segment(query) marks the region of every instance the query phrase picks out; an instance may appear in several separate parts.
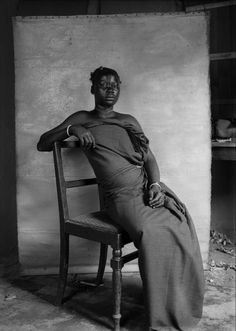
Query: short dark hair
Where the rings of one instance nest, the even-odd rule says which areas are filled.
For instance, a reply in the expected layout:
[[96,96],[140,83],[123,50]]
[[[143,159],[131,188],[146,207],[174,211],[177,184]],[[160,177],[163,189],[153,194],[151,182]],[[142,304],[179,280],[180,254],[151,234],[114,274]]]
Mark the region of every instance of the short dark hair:
[[113,75],[117,80],[120,85],[121,81],[120,78],[118,74],[115,70],[110,68],[104,67],[100,66],[102,67],[97,68],[94,72],[91,72],[90,77],[90,79],[92,83],[93,84],[97,83],[99,79],[103,76],[109,75]]

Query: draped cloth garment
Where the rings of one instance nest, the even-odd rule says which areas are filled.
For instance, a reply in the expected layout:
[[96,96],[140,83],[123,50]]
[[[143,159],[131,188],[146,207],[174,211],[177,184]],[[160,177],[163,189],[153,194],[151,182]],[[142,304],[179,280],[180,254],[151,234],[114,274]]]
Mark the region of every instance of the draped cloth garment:
[[147,178],[143,167],[148,149],[148,140],[140,129],[132,124],[113,119],[107,119],[87,123],[83,126],[90,130],[95,138],[96,147],[85,152],[92,166],[104,193],[105,199],[105,208],[110,218],[128,232],[135,245],[139,250],[139,267],[143,285],[147,318],[149,326],[155,330],[188,330],[199,322],[202,314],[204,283],[202,261],[198,241],[192,220],[185,206],[178,198],[165,184],[161,183],[162,189],[165,194],[164,206],[154,209],[147,205]]

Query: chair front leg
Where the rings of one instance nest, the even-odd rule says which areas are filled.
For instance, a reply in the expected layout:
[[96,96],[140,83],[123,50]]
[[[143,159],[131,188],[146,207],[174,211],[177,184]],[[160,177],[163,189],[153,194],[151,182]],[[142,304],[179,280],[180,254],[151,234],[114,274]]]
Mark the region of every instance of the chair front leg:
[[99,264],[97,276],[96,281],[96,285],[98,286],[102,284],[103,282],[104,271],[105,269],[107,257],[108,245],[104,244],[101,243],[100,248],[100,253]]
[[55,304],[58,306],[62,304],[67,280],[68,269],[69,251],[69,235],[64,233],[61,237],[60,242],[60,261],[59,278],[58,283],[56,300]]
[[113,253],[111,261],[111,266],[113,270],[112,276],[113,294],[113,313],[114,327],[114,331],[120,331],[120,323],[121,315],[120,311],[121,301],[121,291],[122,275],[121,270],[123,266],[122,257],[122,250],[120,249],[113,249]]

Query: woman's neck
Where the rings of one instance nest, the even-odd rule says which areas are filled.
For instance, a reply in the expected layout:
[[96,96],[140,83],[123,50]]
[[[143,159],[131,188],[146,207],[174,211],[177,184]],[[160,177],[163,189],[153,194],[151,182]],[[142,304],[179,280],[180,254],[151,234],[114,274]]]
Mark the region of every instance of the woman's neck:
[[96,105],[93,111],[94,115],[95,113],[97,117],[102,118],[107,118],[114,117],[115,111],[114,113],[113,106],[109,107],[104,107],[100,105]]

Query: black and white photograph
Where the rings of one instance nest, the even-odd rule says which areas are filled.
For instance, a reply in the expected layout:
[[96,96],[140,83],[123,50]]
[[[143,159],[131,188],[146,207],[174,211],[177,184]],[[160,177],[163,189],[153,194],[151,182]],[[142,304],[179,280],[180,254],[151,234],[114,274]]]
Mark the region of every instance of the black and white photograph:
[[235,331],[236,184],[236,35],[236,1],[176,0],[2,0],[0,6],[1,66],[0,85],[1,142],[0,172],[1,176],[0,233],[0,331],[176,331]]

